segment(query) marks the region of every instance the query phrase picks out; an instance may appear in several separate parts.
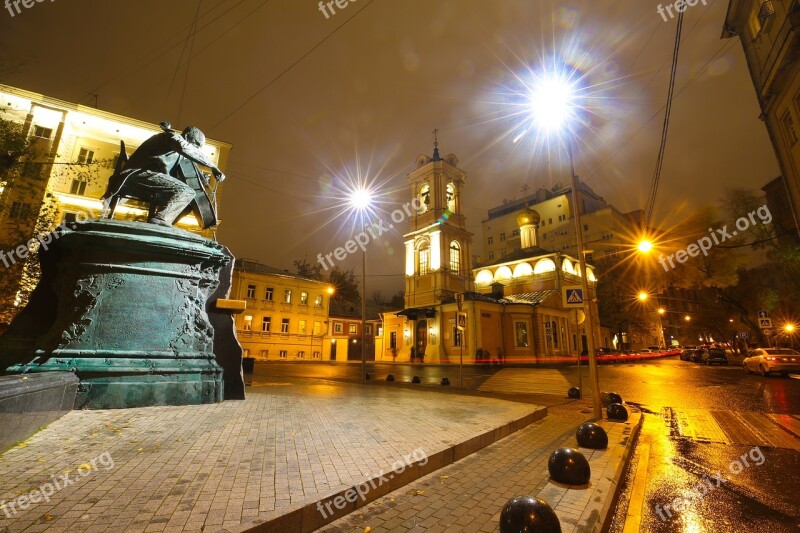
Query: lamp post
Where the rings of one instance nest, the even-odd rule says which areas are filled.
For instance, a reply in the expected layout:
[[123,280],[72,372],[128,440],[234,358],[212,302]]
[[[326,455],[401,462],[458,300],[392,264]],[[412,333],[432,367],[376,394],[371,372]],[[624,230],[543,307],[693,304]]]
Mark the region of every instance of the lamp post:
[[583,229],[579,204],[578,181],[574,166],[573,147],[573,134],[570,130],[570,122],[575,120],[580,106],[577,82],[569,74],[555,70],[545,71],[535,77],[529,87],[528,106],[532,122],[537,129],[546,134],[553,134],[565,140],[569,159],[573,210],[576,227],[577,251],[581,275],[581,285],[583,292],[583,303],[589,363],[590,379],[593,390],[593,417],[602,418],[602,412],[594,337],[593,323],[589,295],[584,243]]
[[[362,247],[362,281],[361,314],[361,382],[366,384],[366,296],[366,247]],[[362,231],[366,234],[366,218],[368,211],[372,203],[372,194],[366,187],[360,187],[351,192],[349,201],[352,208],[357,212],[361,222]]]

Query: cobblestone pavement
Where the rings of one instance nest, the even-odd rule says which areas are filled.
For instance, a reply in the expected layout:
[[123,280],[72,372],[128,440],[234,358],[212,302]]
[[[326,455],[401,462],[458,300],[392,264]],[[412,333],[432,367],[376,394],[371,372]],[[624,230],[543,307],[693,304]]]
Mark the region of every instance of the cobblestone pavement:
[[[248,387],[248,400],[201,406],[159,407],[118,410],[74,411],[0,456],[0,501],[7,502],[0,510],[0,532],[69,531],[214,531],[252,521],[278,509],[342,489],[384,469],[416,449],[434,453],[536,411],[535,405],[485,398],[330,382],[283,379]],[[44,501],[25,501],[32,491],[50,492],[45,484],[56,485],[60,487]]]
[[[530,495],[542,497],[555,508],[565,531],[581,530],[575,526],[587,510],[598,512],[603,502],[587,500],[588,492],[577,490],[573,491],[548,483],[547,462],[551,453],[566,439],[573,435],[576,427],[591,416],[590,403],[585,400],[550,408],[547,417],[472,455],[383,497],[322,529],[327,532],[364,532],[368,527],[372,533],[387,531],[476,532],[492,532],[498,529],[500,510],[507,501],[515,496]],[[598,485],[603,482],[598,475],[602,469],[604,478],[608,478],[611,452],[603,458],[604,451],[582,450],[592,464],[592,485]],[[610,443],[621,436],[624,429],[622,424],[609,432]]]

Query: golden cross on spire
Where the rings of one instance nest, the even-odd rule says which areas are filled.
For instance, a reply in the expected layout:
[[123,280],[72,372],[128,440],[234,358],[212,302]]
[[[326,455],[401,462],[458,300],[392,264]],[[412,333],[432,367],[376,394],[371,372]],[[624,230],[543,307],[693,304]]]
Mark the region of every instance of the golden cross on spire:
[[434,138],[434,146],[437,147],[438,145],[438,128],[437,128],[433,130]]

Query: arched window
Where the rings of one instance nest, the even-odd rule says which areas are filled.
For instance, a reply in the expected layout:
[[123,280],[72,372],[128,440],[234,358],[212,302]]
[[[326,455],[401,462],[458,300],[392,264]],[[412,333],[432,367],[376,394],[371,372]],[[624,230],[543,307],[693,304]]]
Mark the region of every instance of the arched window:
[[425,184],[420,188],[419,192],[419,196],[421,204],[420,211],[425,213],[430,207],[430,189],[429,185]]
[[476,284],[483,285],[492,283],[494,279],[492,272],[489,270],[484,269],[479,272],[476,277],[475,282]]
[[453,240],[450,245],[450,271],[456,274],[460,274],[461,270],[461,248],[458,242]]
[[526,262],[522,262],[515,266],[513,273],[513,277],[516,278],[525,277],[530,275],[533,273],[533,269],[530,264]]
[[447,209],[452,212],[456,212],[456,189],[454,184],[451,183],[446,185],[446,197]]
[[507,280],[512,278],[512,273],[511,269],[507,266],[503,265],[496,270],[494,277],[495,281]]
[[427,275],[430,271],[430,246],[427,242],[420,245],[418,252],[418,275]]

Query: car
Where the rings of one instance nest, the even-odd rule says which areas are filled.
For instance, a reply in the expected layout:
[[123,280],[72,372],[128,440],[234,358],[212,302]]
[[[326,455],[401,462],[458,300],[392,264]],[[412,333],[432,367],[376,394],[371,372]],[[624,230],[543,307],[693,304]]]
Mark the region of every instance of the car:
[[641,349],[636,352],[639,354],[648,354],[653,353],[651,349]]
[[726,353],[724,349],[720,348],[707,348],[702,350],[701,355],[701,359],[704,364],[709,365],[714,364],[727,365],[728,361]]
[[759,372],[762,376],[766,376],[771,373],[779,373],[787,378],[790,373],[800,373],[800,353],[792,349],[784,348],[757,348],[750,351],[748,355],[743,362],[743,367],[748,373]]
[[682,350],[679,356],[681,361],[691,361],[691,358],[695,350],[693,349],[686,349]]
[[692,354],[690,358],[691,361],[697,363],[702,363],[702,358],[703,350],[704,349],[700,348],[692,351]]

